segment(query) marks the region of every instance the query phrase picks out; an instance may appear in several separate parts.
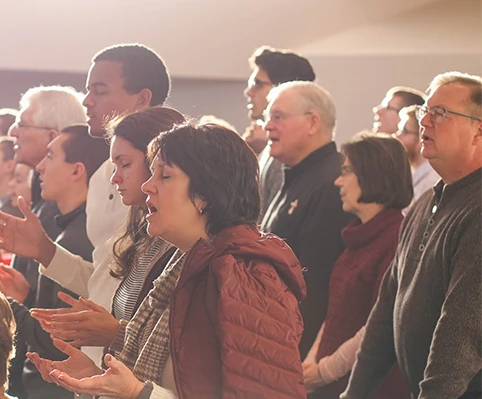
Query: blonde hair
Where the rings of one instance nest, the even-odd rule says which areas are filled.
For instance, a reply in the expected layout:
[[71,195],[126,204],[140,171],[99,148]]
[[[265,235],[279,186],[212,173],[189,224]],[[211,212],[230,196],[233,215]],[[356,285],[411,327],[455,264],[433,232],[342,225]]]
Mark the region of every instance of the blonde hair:
[[435,77],[430,84],[428,89],[429,95],[442,86],[450,84],[456,84],[465,86],[470,90],[469,102],[472,104],[468,104],[472,111],[475,112],[475,117],[482,118],[482,76],[472,75],[456,71],[452,71],[440,74]]
[[5,296],[0,291],[0,386],[5,385],[8,379],[8,370],[10,361],[14,356],[14,336],[16,329],[16,323],[10,306]]

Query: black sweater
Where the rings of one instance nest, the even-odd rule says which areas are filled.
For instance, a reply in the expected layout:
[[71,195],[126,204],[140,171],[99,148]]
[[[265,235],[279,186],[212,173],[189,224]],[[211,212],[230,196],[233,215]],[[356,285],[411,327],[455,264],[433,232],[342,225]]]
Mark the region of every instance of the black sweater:
[[[61,232],[55,241],[61,246],[91,262],[93,247],[86,233],[85,203],[69,213],[55,216],[55,221]],[[18,335],[17,340],[21,340],[27,343],[29,351],[37,352],[42,357],[52,360],[63,360],[67,357],[55,348],[49,335],[43,330],[38,322],[29,315],[29,308],[12,300],[12,307],[17,324]],[[72,398],[72,393],[56,385],[45,382],[34,365],[27,358],[23,372],[24,383],[29,399]],[[78,297],[45,276],[40,275],[38,283],[38,289],[34,306],[48,309],[65,307],[68,306],[57,297],[57,293],[61,291],[75,297]]]
[[286,240],[299,259],[304,271],[304,275],[307,288],[307,298],[299,305],[304,323],[304,330],[300,345],[301,358],[304,359],[315,340],[326,314],[328,302],[328,287],[332,269],[334,264],[345,248],[341,236],[341,231],[353,217],[343,211],[338,187],[334,186],[334,181],[340,174],[342,160],[334,141],[314,151],[298,164],[290,168],[284,166],[284,185],[271,204],[263,220],[261,230],[273,233]]

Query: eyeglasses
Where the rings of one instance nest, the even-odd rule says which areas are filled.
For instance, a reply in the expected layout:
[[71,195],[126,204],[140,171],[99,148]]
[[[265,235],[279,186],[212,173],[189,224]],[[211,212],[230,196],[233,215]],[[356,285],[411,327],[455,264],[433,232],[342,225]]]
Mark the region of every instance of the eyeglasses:
[[377,106],[373,107],[373,110],[372,110],[374,114],[378,112],[380,109],[384,109],[389,111],[393,111],[397,113],[399,113],[401,109],[396,108],[391,106],[387,104],[387,105],[380,104]]
[[353,173],[353,169],[352,168],[348,166],[342,165],[341,169],[341,173],[340,173],[342,177],[343,177],[349,174]]
[[25,124],[20,122],[16,122],[14,126],[18,129],[25,129],[32,128],[48,130],[52,129],[54,128],[41,126]]
[[268,81],[264,81],[257,79],[253,79],[255,80],[249,80],[248,83],[247,88],[248,90],[252,89],[255,90],[259,90],[263,88],[265,86],[272,86],[274,85],[270,82]]
[[433,124],[437,124],[442,123],[445,118],[447,113],[464,117],[468,118],[473,120],[482,121],[482,119],[473,116],[451,111],[439,106],[435,106],[430,108],[424,106],[419,105],[415,107],[415,113],[418,120],[421,121],[425,116],[428,113]]
[[280,111],[275,111],[271,113],[267,113],[265,110],[263,113],[264,125],[266,126],[269,122],[276,123],[274,124],[279,123],[293,117],[297,116],[313,114],[313,112],[306,112],[299,114],[292,114],[284,113]]

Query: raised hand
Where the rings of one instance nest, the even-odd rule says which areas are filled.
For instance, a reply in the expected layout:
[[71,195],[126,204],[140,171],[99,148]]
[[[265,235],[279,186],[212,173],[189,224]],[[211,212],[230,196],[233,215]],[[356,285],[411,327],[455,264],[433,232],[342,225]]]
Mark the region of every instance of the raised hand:
[[107,310],[91,301],[81,298],[77,300],[66,294],[59,291],[58,297],[64,302],[70,305],[72,308],[64,309],[31,309],[31,315],[41,323],[42,328],[51,334],[52,338],[55,338],[67,341],[74,347],[89,346],[109,346],[115,337],[119,323]]
[[67,373],[72,376],[80,379],[102,374],[103,370],[97,367],[93,361],[84,353],[68,344],[60,340],[54,339],[53,343],[55,347],[70,357],[63,361],[53,361],[41,358],[37,353],[28,352],[27,356],[31,362],[35,365],[40,372],[44,380],[48,382],[57,382],[49,374],[55,369]]
[[18,218],[0,211],[0,248],[24,257],[32,258],[47,266],[51,261],[55,253],[55,245],[46,234],[38,218],[26,203],[23,197],[19,196],[17,204],[25,219]]
[[14,299],[19,303],[23,303],[27,297],[30,290],[30,285],[22,273],[11,267],[0,264],[0,290],[5,296],[10,297]]
[[130,370],[122,363],[117,360],[111,355],[107,354],[103,360],[108,368],[102,375],[97,375],[90,378],[79,379],[68,373],[59,369],[55,369],[50,373],[50,377],[59,385],[70,391],[80,393],[86,393],[95,396],[104,396],[122,399],[136,399],[139,395],[143,388],[144,384],[138,380]]

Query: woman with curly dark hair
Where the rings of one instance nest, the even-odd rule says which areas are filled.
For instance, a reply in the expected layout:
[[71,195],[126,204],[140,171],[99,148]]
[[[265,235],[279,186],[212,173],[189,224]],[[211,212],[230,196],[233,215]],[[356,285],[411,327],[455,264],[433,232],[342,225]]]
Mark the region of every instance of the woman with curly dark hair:
[[273,235],[260,233],[256,225],[260,209],[257,158],[238,134],[221,126],[184,124],[160,135],[150,145],[150,153],[152,176],[142,187],[147,196],[148,232],[151,236],[159,236],[178,247],[177,251],[127,327],[123,345],[117,360],[111,354],[105,357],[106,371],[97,368],[79,351],[62,342],[62,349],[71,357],[63,363],[55,364],[52,371],[50,362],[35,355],[30,356],[47,378],[72,391],[118,398],[164,398],[199,399],[258,398],[303,399],[305,394],[298,344],[304,327],[297,303],[305,297],[306,291],[300,264],[293,252],[281,239]]

